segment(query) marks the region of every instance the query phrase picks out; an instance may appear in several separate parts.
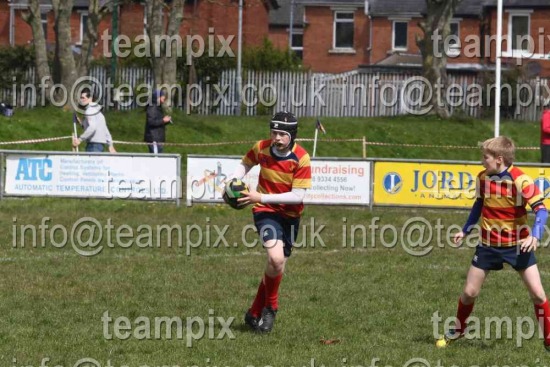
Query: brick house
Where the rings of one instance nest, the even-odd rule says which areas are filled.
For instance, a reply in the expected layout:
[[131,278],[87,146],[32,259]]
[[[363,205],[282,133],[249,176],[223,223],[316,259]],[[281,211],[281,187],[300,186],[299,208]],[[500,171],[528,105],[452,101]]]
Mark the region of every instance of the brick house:
[[[504,6],[502,23],[503,34],[508,36],[503,42],[502,48],[503,54],[503,62],[513,65],[526,65],[532,74],[550,77],[550,21],[550,0],[504,0]],[[497,22],[497,11],[495,1],[485,4],[484,18],[489,20],[487,25],[490,34],[496,34]],[[495,62],[496,48],[496,42],[492,42],[486,49],[490,49],[490,62]],[[528,38],[533,41],[531,50],[529,45]],[[527,42],[520,41],[523,36]]]
[[[238,2],[230,0],[223,0],[214,2],[203,0],[187,0],[185,4],[183,21],[179,32],[185,42],[186,35],[200,35],[207,43],[210,39],[217,40],[217,35],[227,40],[233,35],[231,45],[233,49],[237,49],[238,17]],[[21,14],[28,6],[28,0],[1,0],[0,5],[0,45],[23,45],[32,42],[32,34],[30,26],[23,21]],[[268,36],[269,11],[278,7],[276,0],[251,0],[245,1],[243,13],[243,46],[259,46]],[[127,35],[131,39],[144,34],[145,30],[144,26],[147,21],[143,5],[138,3],[119,5],[119,34]],[[87,18],[88,0],[75,0],[71,20],[73,42],[76,49],[81,44]],[[43,24],[47,41],[50,45],[55,42],[53,28],[53,13],[50,0],[40,0],[41,4]],[[111,30],[111,16],[107,15],[100,23],[98,31],[100,38],[94,51],[95,55],[102,54],[104,42],[100,39],[103,32]]]
[[[421,57],[415,38],[422,33],[418,25],[426,13],[426,0],[298,0],[304,7],[303,60],[305,65],[316,71],[325,72],[341,72],[356,69],[360,66],[399,67],[421,67]],[[451,25],[451,34],[454,36],[449,38],[447,51],[449,68],[476,70],[495,62],[496,18],[496,0],[463,0],[456,10]],[[517,36],[530,35],[533,39],[536,52],[519,51],[514,43],[503,42],[503,62],[509,64],[530,63],[532,69],[536,72],[540,70],[541,75],[550,76],[550,27],[544,28],[544,20],[550,19],[550,2],[546,0],[504,0],[503,36],[509,35],[510,39]],[[485,38],[493,34],[493,41]]]
[[[278,49],[288,49],[289,47],[296,53],[298,57],[303,58],[303,45],[304,23],[304,6],[301,4],[296,4],[296,0],[277,0],[279,7],[278,9],[272,9],[269,13],[269,39]],[[291,42],[289,44],[289,36],[292,32]],[[292,26],[290,25],[292,17]]]
[[356,69],[360,65],[367,63],[368,58],[369,30],[369,20],[365,12],[365,2],[361,0],[298,0],[304,7],[303,58],[304,64],[317,72],[341,72]]
[[[289,34],[292,29],[291,48],[302,57],[304,65],[317,72],[342,72],[364,67],[421,67],[421,56],[414,37],[422,33],[418,25],[426,12],[426,0],[247,0],[243,12],[243,45],[248,46],[258,46],[268,37],[278,49],[287,49],[289,45]],[[511,65],[520,64],[528,66],[534,75],[550,76],[550,27],[544,28],[546,19],[550,19],[550,2],[546,0],[504,0],[503,36],[514,41],[503,43],[503,63]],[[447,51],[449,68],[476,70],[495,63],[496,0],[463,0],[455,12]],[[238,21],[238,2],[234,0],[207,1],[203,0],[186,0],[180,35],[200,35],[207,41],[209,36],[234,37],[230,46],[236,51]],[[28,0],[0,0],[0,45],[17,45],[30,43],[32,39],[31,28],[21,19],[21,12],[28,7]],[[119,9],[120,19],[119,32],[132,38],[144,34],[144,25],[147,21],[142,4],[122,4]],[[87,0],[75,0],[71,22],[74,45],[78,48],[82,40],[87,14]],[[54,44],[53,19],[50,0],[42,0],[43,23],[48,43]],[[99,35],[111,29],[111,18],[108,14],[101,22],[99,28]],[[534,48],[529,50],[528,43],[520,44],[515,40],[515,36],[531,36]],[[104,42],[99,41],[94,51],[96,55],[102,54]],[[293,21],[290,26],[291,10]]]

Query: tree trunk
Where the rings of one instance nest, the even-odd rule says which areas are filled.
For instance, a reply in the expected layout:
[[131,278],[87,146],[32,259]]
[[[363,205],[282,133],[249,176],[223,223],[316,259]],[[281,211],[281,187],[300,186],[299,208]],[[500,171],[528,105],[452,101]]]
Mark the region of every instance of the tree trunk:
[[87,30],[83,37],[81,48],[81,53],[77,59],[77,68],[79,76],[84,76],[89,74],[89,69],[90,63],[93,58],[93,49],[99,37],[97,29],[100,22],[107,10],[106,6],[101,8],[99,0],[90,0],[89,2],[87,26],[86,30]]
[[76,91],[75,82],[81,77],[88,75],[90,62],[93,57],[92,51],[98,39],[98,24],[109,9],[109,1],[89,0],[87,31],[83,36],[80,55],[75,55],[71,33],[71,26],[70,22],[73,9],[73,0],[51,0],[54,16],[54,28],[56,40],[53,73],[53,80],[47,57],[46,43],[41,22],[39,0],[30,0],[29,10],[23,14],[23,18],[32,28],[35,50],[36,68],[39,79],[45,82],[46,94],[49,98],[49,91],[53,83],[61,83],[67,92],[64,96],[60,95],[55,97],[66,97],[65,106],[69,108],[71,100],[78,104],[78,96],[73,95]]
[[158,41],[163,32],[163,13],[164,11],[162,2],[154,0],[146,0],[147,22],[146,28],[149,41],[150,49],[152,53],[150,61],[151,61],[153,73],[153,88],[156,89],[158,84],[159,85],[163,83],[163,67],[164,59],[162,56],[164,52],[163,45]]
[[[431,99],[429,101],[433,111],[441,118],[449,118],[451,115],[448,107],[446,95],[447,81],[447,71],[446,73],[447,61],[446,51],[444,48],[444,41],[450,34],[450,23],[457,5],[462,1],[460,0],[426,0],[427,4],[427,14],[425,20],[419,24],[423,32],[423,37],[417,37],[416,41],[422,55],[424,76],[428,81],[431,87]],[[438,53],[434,53],[437,49]]]
[[[183,41],[175,42],[171,41],[170,44],[171,49],[169,53],[167,53],[164,63],[163,78],[163,84],[166,84],[170,86],[175,86],[177,81],[177,53],[183,49]],[[174,0],[172,4],[172,8],[170,13],[170,17],[167,30],[166,32],[170,39],[177,36],[179,41],[181,38],[179,32],[183,17],[184,0]],[[174,88],[167,88],[167,108],[170,109],[172,105],[173,97],[172,93]],[[170,110],[166,112],[171,112]]]
[[49,101],[49,92],[53,83],[51,78],[51,74],[48,62],[46,43],[44,32],[42,27],[39,0],[31,0],[29,6],[29,10],[23,13],[22,16],[23,20],[30,25],[32,30],[35,58],[35,66],[37,75],[40,82],[43,86],[45,90],[44,94],[47,101]]
[[[148,23],[147,28],[147,32],[153,54],[151,59],[154,77],[154,89],[163,88],[167,96],[165,105],[167,109],[167,114],[171,112],[173,86],[175,86],[177,81],[177,61],[178,51],[181,52],[183,45],[179,32],[183,17],[184,0],[173,0],[169,13],[169,17],[166,28],[166,32],[163,31],[164,27],[163,19],[164,5],[162,2],[155,0],[147,0],[146,6]],[[167,40],[160,43],[161,37]]]
[[[73,95],[74,91],[74,86],[77,79],[77,73],[75,60],[73,54],[71,31],[70,22],[73,5],[73,0],[52,0],[52,3],[56,20],[54,28],[55,29],[57,45],[57,55],[59,62],[61,84],[66,88],[67,96],[71,99],[77,97]],[[70,103],[69,99],[67,103]]]

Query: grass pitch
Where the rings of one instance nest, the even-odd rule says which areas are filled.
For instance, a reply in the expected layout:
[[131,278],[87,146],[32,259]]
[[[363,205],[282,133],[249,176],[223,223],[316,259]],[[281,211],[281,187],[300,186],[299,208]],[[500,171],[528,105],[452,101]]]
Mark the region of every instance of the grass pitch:
[[[242,237],[243,227],[252,221],[248,210],[236,211],[224,206],[196,206],[192,208],[177,208],[173,205],[135,202],[85,201],[45,199],[3,201],[1,215],[1,286],[2,292],[0,334],[0,354],[7,365],[36,366],[45,358],[51,358],[50,365],[70,366],[83,358],[92,358],[102,365],[126,366],[249,366],[349,366],[370,365],[373,358],[380,358],[379,365],[402,365],[414,358],[422,358],[434,366],[439,359],[443,365],[534,365],[545,358],[542,341],[535,336],[518,344],[517,320],[525,316],[533,319],[532,306],[518,276],[510,269],[491,274],[475,307],[474,315],[482,319],[480,338],[460,340],[443,350],[435,348],[433,315],[445,318],[454,315],[457,302],[474,249],[465,246],[456,249],[445,244],[445,230],[453,224],[462,225],[467,213],[463,211],[384,209],[368,209],[309,206],[303,219],[299,246],[292,255],[281,287],[280,309],[274,330],[270,335],[254,335],[243,325],[242,318],[254,295],[265,261],[264,251],[253,243],[255,236]],[[38,227],[48,217],[46,236],[57,235],[53,242],[62,244],[60,225],[70,229],[83,217],[91,217],[104,226],[111,222],[110,240],[105,231],[99,245],[104,248],[95,256],[81,256],[69,242],[61,248],[55,248],[47,238],[43,247]],[[410,243],[386,228],[393,226],[399,234],[414,216],[442,226],[440,243],[435,234],[428,245],[434,247],[426,256],[412,256],[408,252],[418,237],[411,233]],[[178,239],[177,231],[153,236],[152,247],[145,246],[146,239],[137,240],[139,226],[149,226],[154,229],[164,225],[182,229],[182,240]],[[505,327],[502,337],[496,337],[497,328],[482,320],[492,317],[513,320],[510,338]],[[544,283],[548,283],[548,249],[540,249],[538,256]],[[181,329],[175,323],[167,336],[165,322],[156,333],[155,322],[159,318],[182,319]],[[36,247],[30,231],[20,237],[22,223],[36,226]],[[129,233],[131,228],[135,234],[117,241],[117,232]],[[204,239],[198,242],[198,232],[188,228],[199,225]],[[228,228],[221,241],[215,226]],[[200,337],[199,317],[204,323],[204,336]],[[439,322],[438,333],[443,332],[443,322]],[[210,229],[210,243],[205,237]]]
[[[510,269],[490,274],[472,314],[482,319],[479,337],[460,340],[446,349],[435,349],[434,314],[444,319],[453,316],[474,250],[467,245],[455,249],[447,244],[448,230],[453,225],[463,226],[468,211],[389,208],[367,208],[307,206],[297,247],[289,261],[280,294],[280,311],[272,334],[254,335],[243,326],[242,318],[254,295],[265,264],[265,253],[254,241],[258,236],[245,226],[253,223],[249,210],[235,211],[226,206],[212,205],[176,208],[173,204],[115,200],[35,199],[6,199],[0,202],[0,364],[7,367],[70,366],[174,366],[405,366],[472,366],[545,366],[548,358],[538,334],[517,342],[527,326],[518,327],[516,320],[533,319],[533,308],[519,277]],[[432,118],[402,118],[390,119],[321,119],[331,138],[351,138],[365,135],[371,141],[472,145],[493,135],[490,121],[443,122]],[[169,142],[195,142],[253,140],[267,136],[267,119],[180,117],[168,132]],[[71,115],[48,109],[18,112],[14,119],[0,121],[1,141],[71,134]],[[478,150],[427,150],[423,148],[368,147],[368,156],[386,157],[460,159],[479,160]],[[116,140],[141,141],[143,117],[139,111],[125,114],[114,113],[107,116]],[[501,130],[523,146],[538,146],[538,124],[506,122]],[[360,157],[361,144],[325,143],[318,146],[319,156]],[[244,154],[248,144],[219,147],[167,148],[169,153]],[[418,218],[440,232],[418,247],[420,232],[410,231],[410,218]],[[92,218],[102,229],[102,233],[80,230],[88,246],[73,246],[70,233],[78,233],[83,218]],[[548,248],[541,248],[537,253],[544,285],[550,284]],[[498,338],[495,325],[486,322],[488,318],[513,321]],[[69,150],[68,141],[31,146],[35,149]],[[300,131],[301,137],[313,136],[314,119],[305,119]],[[518,161],[538,161],[539,151],[519,151]],[[424,256],[412,256],[410,252],[431,248]],[[119,151],[138,151],[136,147],[120,145]],[[101,249],[94,257],[80,254]],[[157,334],[155,322],[164,321]],[[438,323],[437,333],[443,332],[443,322]],[[9,148],[30,149],[26,144]],[[167,321],[172,327],[167,336]]]

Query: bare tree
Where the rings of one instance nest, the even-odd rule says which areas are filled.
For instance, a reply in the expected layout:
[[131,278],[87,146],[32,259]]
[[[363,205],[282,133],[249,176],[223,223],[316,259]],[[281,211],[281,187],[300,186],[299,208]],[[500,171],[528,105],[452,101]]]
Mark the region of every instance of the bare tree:
[[83,38],[81,48],[81,54],[76,57],[78,72],[79,76],[87,75],[89,72],[90,61],[94,58],[92,53],[95,45],[99,38],[98,29],[99,24],[106,14],[111,11],[112,2],[107,2],[103,1],[103,5],[100,4],[100,0],[89,0],[87,23],[86,31]]
[[[92,51],[98,39],[97,27],[103,16],[110,11],[109,2],[100,5],[99,0],[89,0],[87,27],[82,42],[80,55],[74,53],[71,32],[70,20],[73,9],[73,0],[51,0],[54,17],[55,46],[54,63],[59,66],[59,82],[65,87],[68,92],[72,91],[75,83],[79,77],[88,75],[90,62],[93,56]],[[44,84],[47,91],[45,95],[49,98],[49,90],[53,82],[52,77],[52,70],[48,63],[46,41],[42,26],[39,0],[30,0],[28,11],[23,13],[22,17],[32,28],[35,51],[35,64],[38,77]]]
[[[177,57],[182,56],[183,42],[180,36],[180,28],[183,18],[184,0],[172,0],[170,7],[162,0],[146,0],[146,14],[147,18],[146,31],[148,36],[151,53],[151,60],[154,78],[154,88],[164,87],[166,91],[167,95],[166,101],[169,109],[171,105],[173,88],[171,87],[176,85]],[[165,23],[165,14],[169,16]]]
[[52,85],[51,73],[48,61],[46,42],[41,20],[41,14],[39,0],[31,0],[30,2],[28,11],[23,13],[22,16],[23,20],[28,23],[31,27],[33,35],[34,43],[35,62],[36,72],[39,79],[44,85],[46,98],[49,98],[49,91]]
[[[423,37],[417,36],[416,43],[421,51],[423,62],[423,70],[424,76],[429,82],[432,87],[432,91],[430,103],[433,109],[438,116],[444,118],[450,117],[450,112],[446,101],[447,71],[446,73],[447,61],[446,51],[444,48],[444,41],[450,36],[450,23],[457,6],[463,0],[426,0],[427,4],[427,14],[424,21],[420,22],[419,25],[423,32]],[[439,50],[439,54],[434,51]]]

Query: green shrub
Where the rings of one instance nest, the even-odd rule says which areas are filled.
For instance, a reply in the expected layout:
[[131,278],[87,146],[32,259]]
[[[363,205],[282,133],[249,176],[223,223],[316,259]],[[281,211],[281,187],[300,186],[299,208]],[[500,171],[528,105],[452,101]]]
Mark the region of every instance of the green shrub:
[[25,46],[18,46],[12,47],[8,46],[6,47],[0,47],[0,88],[6,88],[11,89],[14,81],[13,79],[15,76],[17,82],[26,84],[25,75],[29,68],[34,67],[34,51],[33,47]]

